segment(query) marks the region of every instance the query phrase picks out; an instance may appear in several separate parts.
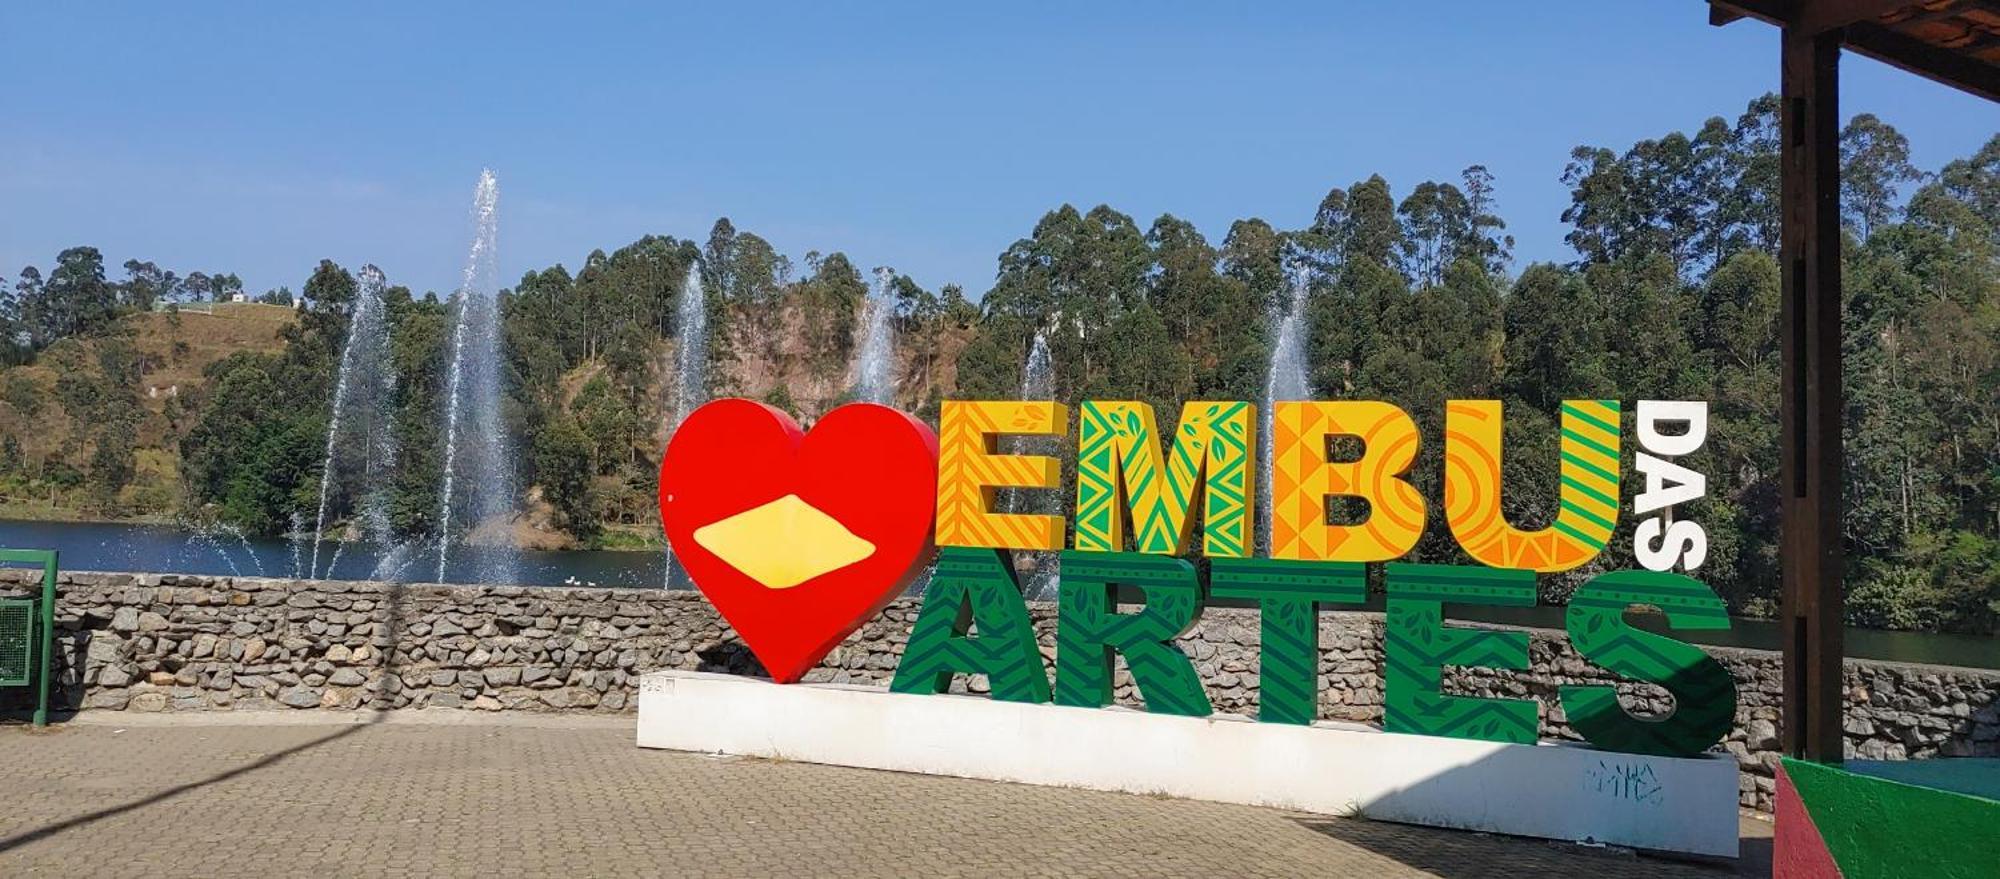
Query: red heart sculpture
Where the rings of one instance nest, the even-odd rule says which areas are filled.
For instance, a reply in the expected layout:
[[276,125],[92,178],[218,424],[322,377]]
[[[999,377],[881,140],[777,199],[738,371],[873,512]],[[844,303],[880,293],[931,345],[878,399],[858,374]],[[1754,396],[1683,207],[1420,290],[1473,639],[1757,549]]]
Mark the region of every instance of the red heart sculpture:
[[754,401],[723,398],[691,412],[672,436],[660,466],[659,503],[664,531],[677,560],[778,683],[794,682],[906,587],[932,556],[938,443],[932,428],[904,413],[878,404],[854,403],[832,410],[807,434],[784,412]]

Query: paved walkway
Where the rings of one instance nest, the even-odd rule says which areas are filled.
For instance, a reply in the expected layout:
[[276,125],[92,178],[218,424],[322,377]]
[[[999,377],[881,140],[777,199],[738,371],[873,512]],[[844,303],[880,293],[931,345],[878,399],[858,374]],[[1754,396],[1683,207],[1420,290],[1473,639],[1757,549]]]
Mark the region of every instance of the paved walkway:
[[109,717],[38,731],[0,727],[0,875],[221,876],[802,876],[1416,876],[1729,876],[1734,870],[1537,841],[1172,799],[639,750],[628,718],[489,719],[475,724],[393,716],[386,723],[310,724],[236,715],[219,721]]

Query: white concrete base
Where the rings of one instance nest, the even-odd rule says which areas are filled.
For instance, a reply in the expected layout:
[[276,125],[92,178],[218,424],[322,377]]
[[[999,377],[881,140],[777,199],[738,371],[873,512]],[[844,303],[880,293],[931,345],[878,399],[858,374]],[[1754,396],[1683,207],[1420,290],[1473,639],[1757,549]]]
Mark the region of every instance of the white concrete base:
[[1309,727],[1264,723],[1229,715],[1190,719],[1117,708],[1091,709],[1009,703],[971,696],[915,696],[855,686],[771,683],[765,680],[702,672],[666,671],[642,678],[637,731],[638,746],[1039,784],[1165,795],[1437,826],[1729,857],[1738,855],[1738,767],[1727,755],[1672,759],[1622,754],[1562,744],[1518,745],[1388,733],[1358,725],[1322,723]]

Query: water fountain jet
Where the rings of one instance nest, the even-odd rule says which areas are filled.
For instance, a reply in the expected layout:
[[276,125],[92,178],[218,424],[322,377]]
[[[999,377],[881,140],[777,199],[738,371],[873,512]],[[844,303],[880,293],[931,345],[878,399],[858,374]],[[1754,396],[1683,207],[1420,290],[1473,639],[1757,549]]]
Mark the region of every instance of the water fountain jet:
[[[1034,334],[1024,367],[1020,398],[1025,401],[1054,399],[1053,367],[1048,338],[1049,328],[1045,326]],[[1030,555],[1034,563],[1032,578],[1023,588],[1023,594],[1030,598],[1050,599],[1056,593],[1058,578],[1058,555],[1051,552],[1037,552]],[[1010,511],[1043,514],[1059,514],[1060,491],[1033,491],[1031,501],[1024,504],[1022,494],[1017,492],[1010,500]],[[1052,456],[1059,453],[1055,439],[1038,437],[1018,440],[1026,446],[1026,453]]]
[[705,292],[701,278],[699,263],[691,263],[677,305],[677,339],[675,368],[676,384],[672,402],[676,425],[708,399],[707,382],[708,335]]
[[863,401],[889,405],[893,404],[896,391],[894,338],[892,321],[894,308],[893,291],[894,270],[888,267],[879,267],[874,270],[874,282],[863,306],[862,337],[858,352],[858,378],[856,386],[856,398]]
[[[308,577],[321,576],[319,560],[336,491],[344,479],[352,483],[347,490],[363,504],[365,536],[386,543],[390,537],[386,515],[366,515],[370,509],[381,511],[395,458],[394,437],[390,421],[395,378],[391,368],[383,273],[371,264],[358,272],[356,294],[338,367],[326,438]],[[325,570],[331,573],[332,559]]]
[[[501,417],[500,320],[497,281],[497,179],[490,170],[483,170],[476,190],[473,208],[475,233],[464,271],[462,286],[454,297],[457,313],[452,332],[447,394],[444,406],[445,444],[438,512],[436,579],[443,582],[452,551],[454,519],[462,512],[474,527],[497,521],[505,525],[514,511],[514,461]],[[510,542],[494,551],[482,553],[471,573],[479,582],[512,582],[516,577],[516,556]],[[459,482],[469,483],[461,498]]]
[[[675,382],[670,406],[674,429],[695,409],[708,401],[707,374],[708,340],[706,297],[698,263],[691,263],[678,300],[676,321]],[[672,585],[674,568],[672,550],[668,546],[662,586],[668,588]]]
[[1259,435],[1260,457],[1258,504],[1259,521],[1258,542],[1259,555],[1269,554],[1271,537],[1273,454],[1273,422],[1275,403],[1282,401],[1300,401],[1312,399],[1306,348],[1309,318],[1307,313],[1312,285],[1310,277],[1302,267],[1286,273],[1289,295],[1283,312],[1274,316],[1276,328],[1260,415]]

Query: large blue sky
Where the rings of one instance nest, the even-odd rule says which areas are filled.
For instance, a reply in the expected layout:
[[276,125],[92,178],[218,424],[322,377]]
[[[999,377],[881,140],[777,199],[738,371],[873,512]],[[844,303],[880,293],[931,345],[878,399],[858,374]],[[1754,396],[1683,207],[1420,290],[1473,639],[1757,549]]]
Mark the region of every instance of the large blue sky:
[[[1381,172],[1400,196],[1424,178],[1451,179],[1475,161],[1493,170],[1520,261],[1566,258],[1559,177],[1570,147],[1583,142],[1617,147],[1725,114],[1777,85],[1776,30],[1751,21],[1714,29],[1695,0],[1564,2],[1380,4],[986,4],[617,4],[490,3],[280,4],[91,3],[47,9],[0,8],[0,272],[50,263],[61,246],[97,244],[113,265],[135,255],[177,270],[236,270],[252,290],[302,283],[316,259],[379,263],[396,282],[445,291],[455,284],[469,230],[467,203],[482,165],[502,178],[500,267],[504,278],[653,233],[699,238],[723,214],[795,256],[844,249],[861,266],[893,264],[929,286],[958,281],[976,296],[991,283],[997,254],[1055,205],[1108,203],[1146,223],[1164,211],[1192,220],[1217,242],[1233,219],[1258,215],[1286,228],[1304,223],[1326,189]],[[1996,106],[1850,55],[1844,60],[1844,113],[1876,112],[1910,136],[1915,162],[1927,170],[1969,153],[2000,128]]]

